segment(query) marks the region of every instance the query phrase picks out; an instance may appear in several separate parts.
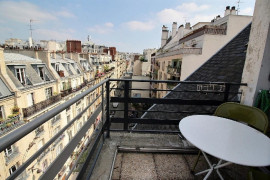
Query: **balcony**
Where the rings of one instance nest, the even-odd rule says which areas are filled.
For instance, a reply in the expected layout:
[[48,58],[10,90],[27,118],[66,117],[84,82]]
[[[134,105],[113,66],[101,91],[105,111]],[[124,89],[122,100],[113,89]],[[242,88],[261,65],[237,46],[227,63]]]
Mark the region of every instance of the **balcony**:
[[[85,97],[99,89],[102,91],[79,113],[46,143],[18,168],[9,178],[13,179],[19,176],[34,161],[41,158],[48,148],[53,147],[63,138],[65,132],[76,124],[82,116],[92,109],[93,106],[98,103],[97,100],[102,100],[83,125],[64,147],[61,153],[51,163],[43,174],[39,174],[41,179],[53,179],[58,176],[65,176],[66,179],[70,178],[85,179],[89,178],[96,179],[108,179],[111,177],[118,180],[120,176],[127,179],[192,179],[195,177],[189,173],[189,169],[192,165],[198,151],[182,137],[178,127],[179,122],[184,117],[194,114],[213,114],[217,106],[228,101],[238,102],[241,95],[239,91],[239,86],[247,86],[245,84],[218,82],[164,81],[117,79],[106,79],[81,93],[75,97],[63,103],[57,107],[26,124],[27,128],[19,128],[14,131],[13,136],[9,134],[0,140],[0,151],[2,151],[22,138],[72,105],[80,101]],[[181,83],[181,88],[170,90],[158,89],[152,90],[140,88],[137,89],[131,88],[131,81],[139,82],[164,83]],[[132,90],[141,91],[166,91],[174,94],[165,98],[134,98],[130,96]],[[243,179],[247,168],[235,165],[227,171],[229,173],[224,177],[229,178],[232,173],[234,179]],[[117,82],[122,85],[119,87],[112,87],[113,82]],[[138,114],[134,116],[134,108],[139,106],[143,107],[137,109]],[[117,92],[117,96],[110,96],[112,90]],[[112,107],[112,103],[119,103],[117,108]],[[217,88],[200,88],[213,85]],[[95,124],[94,131],[90,131]],[[202,164],[200,168],[204,168],[205,164]],[[216,90],[221,86],[225,88]],[[114,116],[111,115],[113,110]]]
[[171,56],[182,54],[193,54],[198,55],[202,54],[202,48],[178,48],[180,49],[167,50],[156,55],[156,58],[159,58]]
[[17,128],[25,123],[25,122],[21,120],[21,116],[19,115],[9,118],[6,120],[0,122],[0,136],[4,135],[9,132],[15,129],[16,128]]
[[40,111],[45,109],[45,108],[50,106],[55,103],[60,101],[61,99],[61,94],[58,94],[58,95],[50,97],[49,99],[42,101],[31,106],[26,108],[22,108],[23,113],[23,117],[26,118]]
[[172,76],[176,77],[180,77],[181,65],[180,67],[176,67],[174,66],[168,65],[167,69],[167,73],[171,75]]
[[218,35],[226,35],[227,29],[225,27],[213,26],[205,25],[207,26],[204,26],[189,33],[184,36],[186,37],[184,37],[179,40],[179,44],[183,43],[187,41],[195,38],[205,34]]

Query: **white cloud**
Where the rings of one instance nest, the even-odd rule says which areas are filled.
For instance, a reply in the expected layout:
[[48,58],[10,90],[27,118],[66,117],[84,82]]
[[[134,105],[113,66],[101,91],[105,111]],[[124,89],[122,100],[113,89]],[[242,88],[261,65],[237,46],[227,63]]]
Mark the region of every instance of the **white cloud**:
[[108,22],[104,24],[105,26],[110,28],[114,27],[114,24],[110,22]]
[[132,30],[137,31],[135,30],[142,31],[149,31],[153,29],[154,29],[155,25],[154,23],[150,21],[146,22],[138,21],[129,21],[131,22],[127,22],[126,24],[130,30]]
[[57,40],[61,40],[72,39],[73,37],[72,33],[74,32],[74,31],[70,29],[64,30],[58,30],[42,29],[37,29],[34,34],[34,35],[38,35],[38,38],[41,39],[46,39]]
[[[157,17],[160,22],[163,23],[169,23],[182,21],[187,20],[187,21],[192,23],[196,23],[199,21],[211,21],[211,20],[215,15],[211,16],[209,15],[209,11],[208,11],[210,7],[209,5],[196,5],[198,4],[191,2],[193,3],[184,3],[180,5],[175,8],[170,8],[164,9],[161,11],[157,13]],[[212,17],[209,19],[205,19],[209,17]]]
[[75,16],[75,15],[65,10],[59,12],[57,12],[57,15],[65,18],[74,18]]
[[179,11],[192,12],[199,12],[204,11],[209,9],[211,7],[208,5],[202,5],[200,6],[193,2],[191,3],[184,3],[179,6],[178,6],[175,8]]
[[36,20],[43,21],[56,20],[57,18],[50,13],[44,11],[37,6],[28,2],[23,1],[19,2],[7,1],[4,1],[0,2],[0,15],[3,19],[4,18],[24,23],[29,22],[30,19],[34,19]]
[[100,34],[105,34],[109,33],[113,31],[114,24],[110,22],[108,22],[100,25],[96,25],[92,27],[88,28],[88,31]]
[[252,17],[253,13],[253,9],[251,7],[247,7],[249,8],[246,8],[242,10],[240,8],[239,14],[242,15],[251,15]]

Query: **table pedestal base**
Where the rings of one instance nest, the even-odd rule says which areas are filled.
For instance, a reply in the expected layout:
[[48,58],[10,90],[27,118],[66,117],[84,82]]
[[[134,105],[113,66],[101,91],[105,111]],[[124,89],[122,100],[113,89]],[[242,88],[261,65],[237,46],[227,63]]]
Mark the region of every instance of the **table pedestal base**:
[[226,162],[222,164],[221,165],[222,161],[221,159],[220,159],[217,164],[212,164],[208,158],[205,152],[201,151],[207,162],[210,168],[206,170],[196,173],[195,175],[199,175],[205,173],[207,173],[205,177],[204,176],[204,180],[206,180],[214,170],[215,170],[220,178],[221,179],[223,180],[224,179],[219,171],[219,168],[221,168],[228,165],[233,164],[230,162]]

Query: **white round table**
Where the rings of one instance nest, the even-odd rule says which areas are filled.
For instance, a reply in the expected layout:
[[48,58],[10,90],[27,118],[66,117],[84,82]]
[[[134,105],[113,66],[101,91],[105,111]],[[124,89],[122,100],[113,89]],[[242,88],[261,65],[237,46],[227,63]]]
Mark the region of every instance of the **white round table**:
[[[216,116],[200,115],[193,115],[182,119],[179,124],[180,131],[186,139],[201,150],[206,157],[205,152],[222,160],[237,164],[248,166],[253,166],[257,167],[262,166],[270,166],[270,139],[262,133],[253,128],[241,123],[231,120],[225,118],[221,118]],[[212,170],[220,168],[221,162],[217,165],[209,165]],[[207,156],[206,159],[208,161]]]

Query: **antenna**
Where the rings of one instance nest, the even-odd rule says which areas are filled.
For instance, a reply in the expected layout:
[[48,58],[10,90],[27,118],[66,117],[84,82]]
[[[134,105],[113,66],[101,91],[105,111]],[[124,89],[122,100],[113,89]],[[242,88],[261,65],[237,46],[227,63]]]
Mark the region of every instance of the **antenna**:
[[37,21],[39,20],[30,19],[30,25],[29,23],[30,29],[29,27],[30,33],[31,39],[32,37],[32,32],[34,29],[32,27],[32,23],[33,21]]
[[188,18],[189,17],[183,17],[186,24]]
[[239,14],[240,10],[240,3],[244,3],[240,1],[242,0],[238,0],[237,3],[237,16]]

